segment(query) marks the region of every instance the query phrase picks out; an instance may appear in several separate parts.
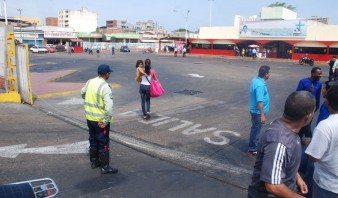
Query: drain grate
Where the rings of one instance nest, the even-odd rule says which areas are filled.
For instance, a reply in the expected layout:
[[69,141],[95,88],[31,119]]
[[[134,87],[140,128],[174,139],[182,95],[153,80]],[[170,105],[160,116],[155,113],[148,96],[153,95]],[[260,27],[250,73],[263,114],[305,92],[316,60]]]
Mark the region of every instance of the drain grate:
[[176,93],[177,93],[189,95],[195,95],[200,93],[204,93],[203,92],[195,90],[189,90],[185,89],[185,90],[173,92]]

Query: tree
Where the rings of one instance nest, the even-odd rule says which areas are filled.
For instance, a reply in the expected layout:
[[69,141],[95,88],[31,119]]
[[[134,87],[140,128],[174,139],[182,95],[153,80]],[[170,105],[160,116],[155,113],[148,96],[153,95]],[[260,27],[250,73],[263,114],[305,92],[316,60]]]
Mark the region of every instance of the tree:
[[268,7],[283,7],[293,11],[296,11],[296,7],[295,7],[291,5],[286,5],[286,3],[284,2],[278,2],[268,5]]

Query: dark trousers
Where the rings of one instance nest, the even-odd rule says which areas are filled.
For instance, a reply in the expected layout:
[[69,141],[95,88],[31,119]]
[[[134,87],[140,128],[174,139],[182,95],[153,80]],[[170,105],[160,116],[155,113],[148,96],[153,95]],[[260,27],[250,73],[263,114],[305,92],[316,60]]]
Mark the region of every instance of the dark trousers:
[[141,98],[141,104],[143,115],[145,116],[147,112],[150,112],[150,85],[145,85],[141,84],[140,87],[139,91]]
[[332,81],[334,78],[334,74],[332,70],[332,68],[330,65],[329,74],[329,81]]
[[100,152],[101,153],[105,153],[103,152],[109,151],[110,140],[109,137],[110,123],[107,124],[105,128],[100,128],[98,124],[98,122],[94,121],[87,120],[87,125],[89,129],[89,136],[90,150],[96,150]]

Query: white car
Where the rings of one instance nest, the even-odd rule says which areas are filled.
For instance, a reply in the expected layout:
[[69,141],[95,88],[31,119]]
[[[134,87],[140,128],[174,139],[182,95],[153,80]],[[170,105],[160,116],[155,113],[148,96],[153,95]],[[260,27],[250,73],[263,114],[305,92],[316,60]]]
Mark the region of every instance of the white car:
[[34,53],[47,53],[47,49],[43,47],[35,46],[34,46],[30,48],[30,52],[31,51]]

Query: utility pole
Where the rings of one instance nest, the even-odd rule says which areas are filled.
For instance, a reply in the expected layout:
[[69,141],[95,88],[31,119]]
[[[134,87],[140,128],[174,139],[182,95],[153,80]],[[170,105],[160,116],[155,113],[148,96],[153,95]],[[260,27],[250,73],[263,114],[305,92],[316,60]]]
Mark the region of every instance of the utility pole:
[[5,24],[8,25],[7,15],[6,4],[6,0],[4,0],[4,10],[5,20]]
[[188,36],[187,29],[188,15],[190,11],[191,10],[187,10],[186,19],[185,27],[186,25],[185,30],[186,28],[185,35],[185,44],[187,44],[187,40]]
[[21,43],[23,41],[22,34],[22,24],[21,15],[22,9],[17,9],[18,12],[19,10],[20,16],[20,31]]
[[214,0],[208,0],[209,2],[209,27],[211,27],[211,23],[212,13],[212,4]]

